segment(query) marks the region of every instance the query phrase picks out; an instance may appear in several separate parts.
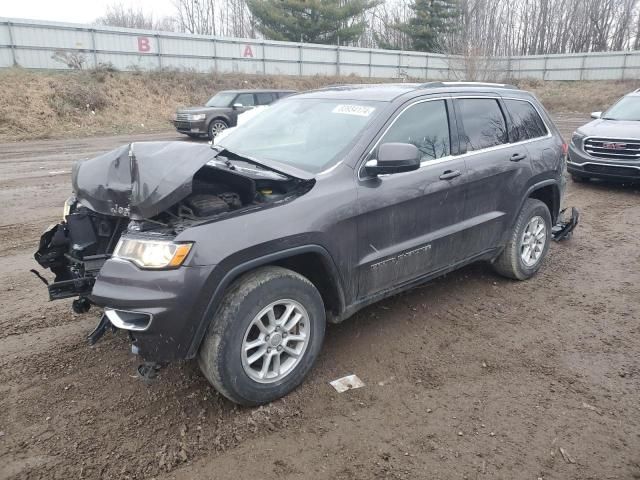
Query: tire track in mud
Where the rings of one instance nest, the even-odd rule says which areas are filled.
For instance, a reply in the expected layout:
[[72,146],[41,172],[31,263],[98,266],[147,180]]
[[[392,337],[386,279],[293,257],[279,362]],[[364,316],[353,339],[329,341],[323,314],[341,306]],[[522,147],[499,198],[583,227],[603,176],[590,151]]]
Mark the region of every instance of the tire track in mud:
[[[42,284],[30,274],[32,250],[42,227],[55,220],[68,191],[68,177],[30,175],[27,168],[11,181],[4,174],[22,161],[51,157],[44,170],[65,169],[72,159],[110,149],[127,140],[115,138],[0,145],[0,200],[8,206],[0,232],[0,305],[4,305],[0,325],[0,478],[250,478],[355,478],[513,478],[584,479],[640,475],[637,406],[640,402],[639,274],[637,246],[639,193],[637,188],[570,184],[570,203],[582,208],[582,223],[571,242],[555,244],[540,274],[529,282],[514,282],[495,277],[485,265],[475,265],[367,308],[342,325],[330,326],[319,363],[302,387],[284,399],[258,409],[239,408],[224,400],[208,385],[193,362],[177,363],[162,371],[160,381],[148,386],[133,377],[136,364],[125,335],[108,335],[92,349],[83,339],[100,312],[75,317],[64,302],[48,303]],[[348,373],[358,373],[366,387],[338,395],[326,383]],[[560,124],[565,140],[581,119],[570,118]],[[577,463],[566,464],[557,448],[568,450]]]

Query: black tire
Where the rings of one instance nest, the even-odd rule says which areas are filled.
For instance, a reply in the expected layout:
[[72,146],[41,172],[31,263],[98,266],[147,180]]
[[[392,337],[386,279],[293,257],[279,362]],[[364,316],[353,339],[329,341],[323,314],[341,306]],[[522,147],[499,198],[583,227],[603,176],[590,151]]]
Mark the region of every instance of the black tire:
[[[511,235],[508,242],[500,256],[494,261],[493,266],[494,270],[499,274],[506,277],[519,280],[525,280],[530,278],[535,275],[540,268],[548,251],[551,241],[552,220],[548,207],[541,201],[536,199],[528,198],[525,202],[517,218]],[[536,216],[542,218],[546,231],[546,236],[541,255],[533,265],[526,265],[522,257],[521,252],[523,237],[528,224]]]
[[[259,268],[242,276],[229,287],[211,323],[199,350],[198,359],[201,370],[210,383],[223,395],[230,400],[241,405],[254,406],[270,402],[287,394],[299,385],[312,367],[320,351],[324,336],[326,319],[324,306],[321,296],[313,284],[300,274],[281,267],[270,266]],[[302,305],[308,315],[308,342],[304,351],[291,371],[278,380],[271,383],[261,383],[251,378],[243,366],[242,351],[245,335],[253,321],[262,310],[269,305],[283,299],[290,299]]]
[[589,177],[572,174],[571,177],[573,182],[576,183],[586,183],[590,181],[590,179]]
[[209,140],[213,140],[214,136],[215,138],[216,130],[217,126],[220,126],[222,131],[223,130],[229,127],[228,123],[224,120],[219,118],[215,119],[214,119],[209,123],[208,130],[208,136]]

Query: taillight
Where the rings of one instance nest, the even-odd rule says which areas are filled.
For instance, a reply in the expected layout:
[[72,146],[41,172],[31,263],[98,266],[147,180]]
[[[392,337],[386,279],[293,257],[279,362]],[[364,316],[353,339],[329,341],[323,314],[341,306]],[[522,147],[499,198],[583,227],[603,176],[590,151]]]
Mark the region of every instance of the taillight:
[[565,157],[568,153],[568,145],[567,143],[563,143],[562,146],[562,152]]

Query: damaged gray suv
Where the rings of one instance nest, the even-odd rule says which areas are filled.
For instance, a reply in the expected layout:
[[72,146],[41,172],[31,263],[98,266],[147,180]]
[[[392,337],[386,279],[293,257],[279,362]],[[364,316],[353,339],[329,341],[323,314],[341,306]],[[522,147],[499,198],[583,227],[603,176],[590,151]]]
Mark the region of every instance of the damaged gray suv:
[[[294,95],[280,101],[212,147],[178,142],[134,143],[76,165],[73,172],[73,196],[65,203],[64,220],[43,234],[35,260],[55,273],[55,281],[48,285],[50,299],[75,297],[74,310],[84,312],[93,304],[105,308],[102,320],[89,339],[94,342],[109,329],[128,331],[133,349],[144,361],[138,372],[151,377],[161,365],[177,360],[197,358],[205,377],[227,398],[244,405],[258,405],[283,396],[299,385],[319,355],[327,322],[339,322],[376,301],[478,260],[490,262],[499,274],[523,281],[537,273],[548,250],[563,195],[566,146],[542,106],[531,94],[506,85],[429,83],[393,85],[341,86]],[[576,217],[563,230],[575,227]]]

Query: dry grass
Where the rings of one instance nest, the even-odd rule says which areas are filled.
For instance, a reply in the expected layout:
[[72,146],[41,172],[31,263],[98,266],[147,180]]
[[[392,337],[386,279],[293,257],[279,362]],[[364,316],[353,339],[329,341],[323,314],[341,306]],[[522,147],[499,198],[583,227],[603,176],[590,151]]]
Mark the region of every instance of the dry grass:
[[[306,90],[338,83],[356,83],[373,81],[353,76],[347,77],[332,77],[320,76],[310,77],[201,74],[175,71],[141,72],[86,71],[74,72],[39,72],[14,68],[0,71],[0,142],[41,138],[59,138],[159,131],[171,129],[168,119],[178,106],[201,104],[218,90],[242,88],[288,88]],[[587,112],[601,110],[628,91],[639,86],[639,82],[545,82],[533,81],[520,81],[520,86],[535,92],[551,112]]]
[[600,111],[604,110],[625,94],[640,87],[640,81],[635,80],[623,81],[583,81],[569,82],[530,80],[517,82],[519,87],[534,92],[550,112],[555,113],[573,112],[587,114],[593,111]]

